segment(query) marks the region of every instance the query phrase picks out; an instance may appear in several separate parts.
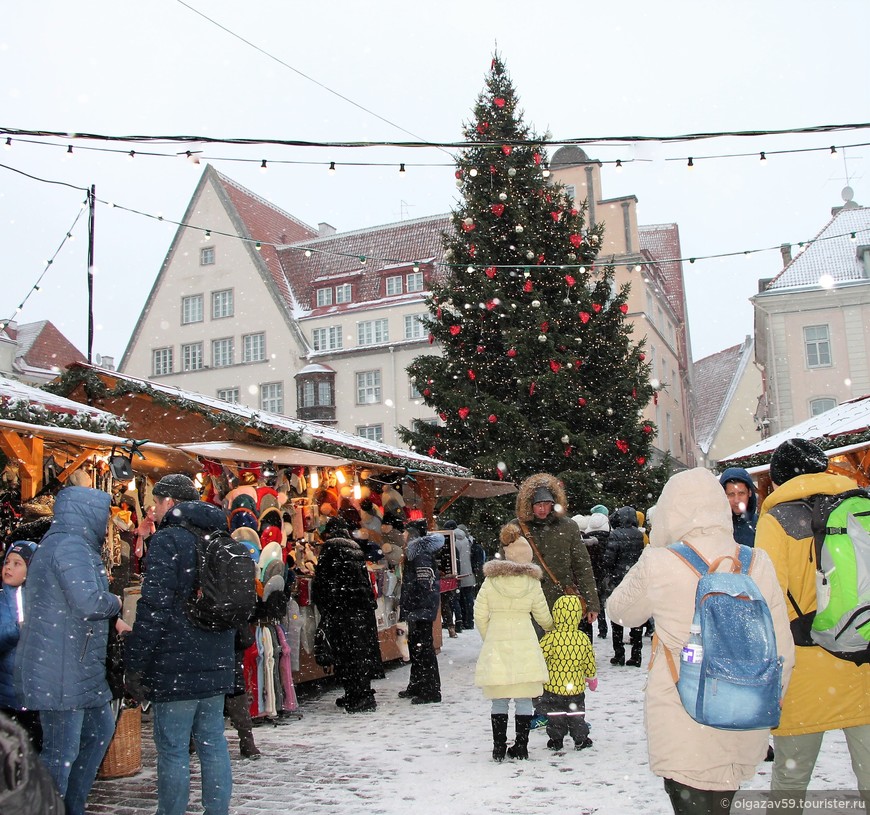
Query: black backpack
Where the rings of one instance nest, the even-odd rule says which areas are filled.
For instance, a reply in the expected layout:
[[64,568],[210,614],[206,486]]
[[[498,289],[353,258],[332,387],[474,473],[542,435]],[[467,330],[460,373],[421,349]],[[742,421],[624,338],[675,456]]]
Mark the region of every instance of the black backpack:
[[0,713],[0,812],[4,815],[63,815],[65,810],[64,803],[47,771],[32,746],[28,735],[19,725]]
[[248,549],[243,543],[236,540],[225,530],[220,529],[207,532],[189,523],[181,523],[181,527],[192,533],[196,539],[197,563],[197,574],[192,591],[185,603],[185,610],[190,621],[199,628],[210,631],[225,631],[235,629],[247,622],[254,612],[256,601],[255,574],[256,568]]

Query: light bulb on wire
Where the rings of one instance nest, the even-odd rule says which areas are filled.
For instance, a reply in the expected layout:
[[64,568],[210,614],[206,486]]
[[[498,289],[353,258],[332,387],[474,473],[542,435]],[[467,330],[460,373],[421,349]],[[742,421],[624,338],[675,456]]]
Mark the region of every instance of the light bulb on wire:
[[331,161],[329,165],[328,172],[330,175],[334,175],[336,171],[336,166],[334,161]]

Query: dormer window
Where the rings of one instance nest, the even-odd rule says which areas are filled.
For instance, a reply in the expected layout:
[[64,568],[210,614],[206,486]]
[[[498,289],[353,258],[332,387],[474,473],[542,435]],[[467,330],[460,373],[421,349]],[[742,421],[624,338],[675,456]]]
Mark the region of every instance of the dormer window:
[[352,283],[345,283],[335,287],[335,300],[336,304],[352,303]]
[[332,305],[333,299],[333,291],[331,287],[326,287],[317,289],[316,294],[316,303],[317,307],[322,307]]
[[387,276],[385,282],[385,290],[386,296],[392,296],[401,295],[403,292],[403,279],[401,275]]

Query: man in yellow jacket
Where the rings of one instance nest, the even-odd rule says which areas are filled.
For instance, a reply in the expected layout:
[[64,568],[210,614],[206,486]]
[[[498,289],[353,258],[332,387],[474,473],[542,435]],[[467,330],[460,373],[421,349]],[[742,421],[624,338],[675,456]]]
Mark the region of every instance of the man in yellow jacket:
[[[773,731],[775,754],[771,780],[771,790],[796,792],[807,790],[825,731],[843,728],[859,788],[866,797],[870,788],[870,664],[859,665],[837,658],[818,645],[796,647],[796,664],[784,699],[780,726]],[[784,596],[790,594],[803,613],[817,610],[815,556],[809,557],[813,542],[811,530],[811,510],[804,500],[819,494],[835,494],[858,487],[854,481],[846,477],[827,473],[828,460],[823,450],[816,445],[800,438],[785,440],[771,457],[770,473],[775,489],[762,504],[756,535],[756,547],[767,552],[773,562]],[[792,622],[798,615],[788,598],[786,604]]]

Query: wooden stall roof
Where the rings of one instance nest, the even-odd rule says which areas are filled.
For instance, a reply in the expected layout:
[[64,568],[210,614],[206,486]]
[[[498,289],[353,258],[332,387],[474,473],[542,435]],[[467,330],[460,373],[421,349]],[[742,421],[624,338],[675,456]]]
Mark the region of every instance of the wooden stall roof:
[[224,461],[251,462],[271,462],[275,465],[313,467],[342,467],[352,462],[348,459],[298,448],[286,447],[277,448],[230,441],[181,443],[173,446],[190,454]]

